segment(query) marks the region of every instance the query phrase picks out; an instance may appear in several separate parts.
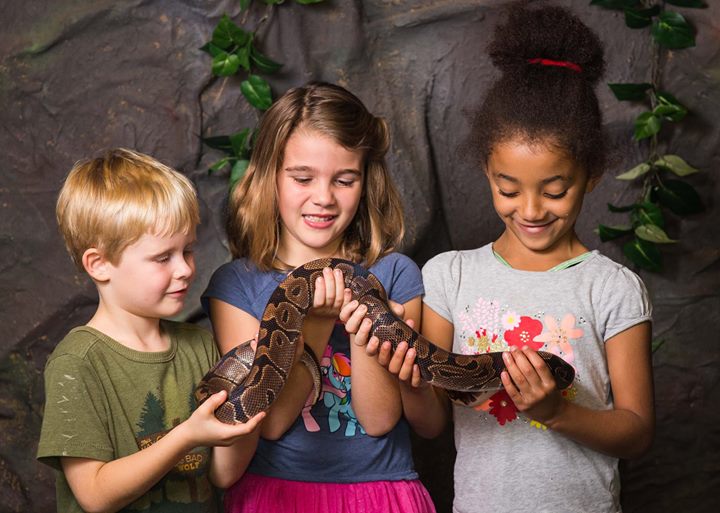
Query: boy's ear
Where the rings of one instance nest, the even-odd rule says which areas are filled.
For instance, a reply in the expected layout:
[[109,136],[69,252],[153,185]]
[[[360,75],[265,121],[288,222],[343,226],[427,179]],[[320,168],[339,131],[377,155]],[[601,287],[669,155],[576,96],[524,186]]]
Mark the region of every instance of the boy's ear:
[[111,264],[97,248],[89,248],[82,254],[82,264],[85,270],[90,276],[94,280],[98,282],[103,282],[108,281],[110,276],[108,271]]

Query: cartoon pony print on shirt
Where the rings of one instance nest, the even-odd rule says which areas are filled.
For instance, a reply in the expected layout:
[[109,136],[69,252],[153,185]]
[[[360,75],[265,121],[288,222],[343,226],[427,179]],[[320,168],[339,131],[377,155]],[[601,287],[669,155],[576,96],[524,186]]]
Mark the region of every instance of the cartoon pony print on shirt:
[[[499,301],[479,298],[474,306],[467,306],[458,314],[463,334],[472,333],[464,336],[465,342],[461,349],[463,354],[475,354],[494,351],[504,351],[512,347],[520,348],[528,346],[537,351],[541,349],[555,354],[572,364],[574,360],[572,341],[581,339],[585,332],[576,326],[576,317],[571,313],[567,313],[559,320],[552,316],[546,315],[541,322],[537,317],[522,315],[513,310],[500,307]],[[476,409],[490,413],[502,426],[517,419],[517,409],[507,392],[503,389],[498,391]],[[576,393],[574,385],[561,393],[566,399],[573,400]],[[533,420],[530,425],[545,430],[546,426]]]
[[[364,435],[365,431],[359,423],[351,405],[351,365],[350,360],[346,354],[338,352],[334,353],[331,347],[327,346],[320,365],[323,376],[323,386],[320,400],[328,410],[328,427],[331,433],[340,430],[343,421],[347,422],[344,434],[349,437],[355,435],[358,430]],[[320,426],[311,413],[312,404],[307,402],[302,412],[303,423],[309,432],[316,432],[320,430]]]

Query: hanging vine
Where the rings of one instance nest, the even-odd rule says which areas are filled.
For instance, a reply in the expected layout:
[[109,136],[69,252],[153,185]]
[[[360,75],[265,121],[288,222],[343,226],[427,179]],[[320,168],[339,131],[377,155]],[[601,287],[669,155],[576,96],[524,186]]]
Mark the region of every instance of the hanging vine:
[[635,203],[623,206],[607,205],[610,212],[629,214],[629,224],[609,226],[600,224],[597,231],[603,242],[627,236],[632,238],[622,246],[625,256],[636,265],[653,272],[662,272],[662,256],[659,245],[677,243],[666,233],[665,215],[668,210],[679,217],[700,213],[704,208],[697,190],[683,179],[699,171],[676,154],[660,154],[659,136],[664,124],[681,122],[688,114],[688,109],[670,93],[663,90],[661,84],[666,53],[670,50],[678,50],[695,46],[695,33],[693,28],[680,13],[666,9],[666,4],[689,8],[703,8],[707,5],[701,0],[667,0],[657,3],[646,0],[592,0],[591,5],[624,12],[626,26],[632,29],[649,29],[653,46],[650,82],[608,84],[614,95],[621,102],[644,102],[650,108],[637,116],[634,123],[634,140],[646,142],[647,158],[631,169],[616,176],[617,180],[641,182],[641,191]]
[[[274,9],[286,0],[255,0],[266,5],[266,11],[252,30],[244,28],[234,22],[227,14],[223,15],[213,31],[211,40],[200,49],[211,55],[211,71],[214,76],[227,78],[237,75],[245,75],[239,86],[243,96],[250,105],[262,112],[268,109],[273,103],[272,89],[266,79],[261,76],[276,73],[282,68],[282,64],[275,61],[261,52],[258,47],[258,36],[260,29],[272,19]],[[249,165],[256,127],[247,127],[233,134],[202,138],[204,144],[211,148],[222,151],[227,155],[212,164],[209,169],[210,174],[220,171],[229,167],[230,171],[228,178],[230,191],[244,175]],[[240,25],[245,25],[253,0],[239,0],[242,17]],[[325,0],[293,0],[297,3],[305,5],[321,3]]]

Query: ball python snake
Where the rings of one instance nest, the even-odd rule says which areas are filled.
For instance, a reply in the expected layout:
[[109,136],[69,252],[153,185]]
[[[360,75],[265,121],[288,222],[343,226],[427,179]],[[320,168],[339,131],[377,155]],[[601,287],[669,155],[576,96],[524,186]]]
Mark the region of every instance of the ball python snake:
[[[312,306],[316,279],[325,267],[342,270],[346,287],[352,291],[352,298],[367,306],[367,315],[372,321],[371,333],[382,341],[391,340],[393,351],[402,340],[415,349],[421,377],[432,385],[446,389],[451,400],[459,404],[470,405],[477,404],[488,392],[502,388],[500,374],[505,368],[501,351],[472,355],[456,354],[441,349],[412,329],[388,308],[386,292],[377,278],[361,266],[350,261],[333,258],[325,258],[309,262],[291,271],[273,292],[263,313],[258,335],[257,348],[254,352],[248,342],[241,344],[223,356],[203,378],[196,389],[195,394],[199,404],[219,390],[228,390],[227,400],[214,412],[217,418],[226,423],[245,422],[255,415],[268,409],[280,392],[295,360],[296,344],[301,334],[304,317]],[[565,389],[572,383],[575,373],[573,367],[554,354],[537,351],[550,370],[559,389]],[[319,371],[313,373],[315,400],[321,388]],[[308,363],[307,351],[303,358],[310,369],[317,368],[317,360]]]

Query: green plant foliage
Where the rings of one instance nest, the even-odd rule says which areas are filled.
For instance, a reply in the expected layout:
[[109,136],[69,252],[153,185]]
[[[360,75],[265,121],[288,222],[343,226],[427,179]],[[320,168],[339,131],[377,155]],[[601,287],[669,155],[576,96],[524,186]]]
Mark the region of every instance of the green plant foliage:
[[646,83],[632,84],[634,83],[610,83],[608,85],[617,99],[621,101],[640,101],[646,99],[648,90],[652,90],[652,84]]
[[660,6],[653,6],[652,8],[646,9],[625,9],[625,21],[627,26],[634,29],[644,28],[651,25],[653,16],[657,16],[660,12]]
[[666,11],[659,14],[659,19],[654,22],[651,31],[653,38],[661,45],[670,49],[681,49],[695,46],[694,31],[682,15],[675,12]]
[[660,272],[662,269],[662,256],[658,248],[654,243],[636,237],[623,246],[623,252],[628,259],[636,265],[652,272]]
[[[240,81],[239,87],[243,96],[250,105],[261,111],[267,110],[274,103],[270,84],[261,74],[275,74],[284,66],[261,52],[257,45],[257,37],[258,27],[270,17],[268,12],[260,20],[255,30],[247,30],[239,26],[226,14],[222,16],[213,31],[211,40],[200,48],[212,57],[211,66],[212,74],[219,77],[231,77],[241,72],[246,75],[245,79]],[[246,128],[234,134],[202,138],[203,143],[210,148],[222,151],[227,155],[213,163],[207,172],[211,174],[229,167],[230,169],[228,180],[230,191],[244,175],[249,165],[252,152],[255,129]],[[258,0],[269,9],[274,9],[285,0]],[[240,11],[248,11],[253,5],[252,0],[239,0]],[[325,0],[294,0],[298,4],[315,4]]]
[[[662,259],[659,245],[677,243],[677,239],[670,236],[666,231],[665,213],[669,212],[678,216],[698,214],[704,210],[701,199],[694,187],[681,179],[700,172],[676,154],[658,154],[658,144],[664,123],[678,123],[690,114],[688,109],[670,93],[661,90],[656,80],[662,76],[661,68],[666,59],[661,59],[663,50],[693,47],[695,43],[693,27],[678,13],[665,10],[665,3],[686,7],[705,7],[704,3],[696,0],[669,0],[648,8],[649,2],[626,2],[622,0],[598,0],[590,3],[604,8],[624,11],[626,24],[632,28],[650,27],[650,35],[657,46],[654,65],[658,69],[651,82],[625,83],[612,83],[608,85],[619,101],[646,102],[650,109],[639,114],[634,123],[634,139],[642,142],[647,149],[649,157],[628,170],[617,175],[616,179],[626,181],[641,182],[641,196],[634,204],[619,206],[608,204],[608,209],[611,213],[628,215],[631,223],[611,226],[600,224],[596,231],[603,242],[632,235],[631,239],[622,246],[626,257],[637,266],[652,272],[660,272],[662,268]],[[679,179],[667,178],[673,175]]]

